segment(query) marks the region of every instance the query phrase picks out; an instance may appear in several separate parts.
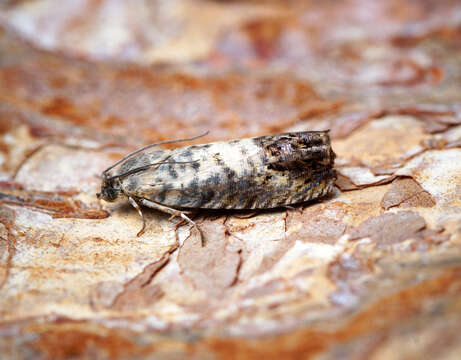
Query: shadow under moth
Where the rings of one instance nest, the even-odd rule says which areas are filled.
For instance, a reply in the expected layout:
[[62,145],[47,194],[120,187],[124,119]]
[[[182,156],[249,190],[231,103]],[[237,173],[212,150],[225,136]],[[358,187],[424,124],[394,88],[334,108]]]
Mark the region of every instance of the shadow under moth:
[[152,148],[163,144],[193,140],[206,134],[191,138],[160,142],[146,146],[126,156],[105,170],[102,174],[101,192],[96,196],[110,202],[125,198],[136,208],[143,221],[143,225],[137,236],[141,236],[145,229],[145,221],[140,205],[146,206],[182,218],[192,224],[200,232],[198,226],[186,215],[193,210],[200,209],[266,209],[289,206],[324,197],[332,190],[337,176],[333,168],[335,155],[331,147],[328,131],[295,132],[180,147],[172,150]]

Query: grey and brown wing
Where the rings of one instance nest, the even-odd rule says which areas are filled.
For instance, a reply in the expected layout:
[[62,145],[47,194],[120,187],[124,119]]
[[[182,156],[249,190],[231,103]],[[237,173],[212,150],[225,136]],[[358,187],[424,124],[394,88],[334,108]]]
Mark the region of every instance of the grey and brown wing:
[[246,184],[241,178],[236,178],[232,171],[222,171],[222,167],[217,167],[212,163],[206,161],[202,162],[199,170],[194,170],[190,164],[173,164],[163,165],[156,174],[142,174],[138,176],[137,187],[137,196],[151,200],[160,204],[174,208],[232,209],[244,208],[239,205],[239,197],[243,199],[242,190],[247,191],[251,184]]
[[170,163],[161,165],[153,171],[139,173],[127,180],[131,185],[126,187],[128,191],[136,191],[136,195],[173,208],[198,208],[221,209],[234,209],[245,208],[253,202],[248,200],[248,196],[255,197],[259,191],[256,187],[255,176],[256,169],[261,168],[260,149],[256,148],[251,138],[229,142],[222,142],[178,148],[172,151],[168,160]]
[[306,132],[302,133],[292,133],[185,147],[172,150],[167,160],[173,163],[160,165],[153,170],[131,175],[127,182],[126,190],[134,195],[174,208],[244,209],[260,209],[277,207],[301,202],[325,195],[331,188],[336,176],[332,168],[334,157],[327,132]]
[[[314,132],[303,132],[289,133],[266,137],[256,138],[267,155],[266,165],[268,174],[272,175],[273,181],[272,186],[273,196],[272,207],[299,203],[322,197],[330,192],[336,179],[336,172],[333,168],[335,155],[331,147],[328,131],[316,131]],[[272,188],[267,185],[268,190]]]

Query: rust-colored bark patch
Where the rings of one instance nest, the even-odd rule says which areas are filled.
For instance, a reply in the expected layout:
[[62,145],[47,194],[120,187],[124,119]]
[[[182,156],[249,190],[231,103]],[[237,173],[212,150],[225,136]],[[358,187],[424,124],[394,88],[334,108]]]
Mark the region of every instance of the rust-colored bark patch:
[[352,190],[356,190],[360,187],[353,183],[351,179],[339,173],[338,174],[338,178],[335,183],[335,184],[340,190],[345,191]]
[[53,193],[40,191],[21,191],[20,193],[21,197],[15,195],[15,193],[19,194],[19,191],[10,191],[0,184],[0,190],[5,189],[5,193],[0,192],[0,202],[13,205],[28,207],[49,214],[55,218],[70,218],[93,219],[101,219],[106,218],[110,215],[107,211],[96,208],[91,208],[81,201],[72,199],[72,193],[60,192]]
[[405,289],[397,291],[373,303],[368,307],[354,315],[347,323],[332,331],[326,331],[310,329],[303,329],[275,338],[247,340],[235,340],[216,338],[204,339],[205,343],[217,353],[221,354],[223,359],[243,358],[248,359],[259,359],[263,357],[267,359],[296,358],[309,358],[327,349],[334,344],[346,343],[364,335],[369,336],[374,333],[388,333],[391,329],[408,320],[422,309],[423,300],[429,301],[435,297],[459,295],[461,290],[460,277],[460,267],[447,269],[439,276],[427,279]]
[[117,296],[113,303],[112,308],[120,310],[133,309],[137,309],[151,305],[153,303],[163,295],[163,291],[159,285],[152,285],[151,282],[155,275],[169,262],[169,256],[164,256],[163,258],[147,266],[142,273],[137,276],[125,285],[124,291]]
[[289,217],[287,219],[287,229],[293,224],[297,224],[302,223],[303,225],[300,229],[290,235],[290,240],[294,239],[309,242],[319,242],[332,244],[346,231],[346,226],[340,219],[336,218],[340,212],[333,213],[332,217],[325,215],[323,210],[314,207],[306,209],[301,213],[295,211],[291,212]]
[[[94,65],[68,61],[63,58],[47,58],[37,61],[33,58],[29,61],[24,61],[0,69],[0,78],[4,79],[0,84],[0,100],[10,104],[18,104],[42,114],[63,119],[70,124],[89,130],[96,130],[130,142],[152,142],[165,139],[190,137],[211,129],[208,140],[228,138],[229,130],[235,138],[278,132],[307,116],[318,116],[337,107],[336,101],[322,98],[307,81],[286,77],[246,76],[231,74],[226,76],[201,78],[180,73],[169,74],[134,66],[121,69],[108,67],[104,69]],[[57,87],[51,79],[58,75],[66,80]],[[126,134],[130,132],[134,125],[138,130],[135,138],[127,139]],[[42,91],[36,91],[38,86],[46,88]],[[53,73],[44,69],[53,68]],[[87,79],[99,79],[94,82]]]
[[390,113],[404,115],[410,115],[422,121],[424,129],[431,134],[445,131],[451,126],[457,125],[461,124],[461,110],[458,104],[419,104],[421,105],[404,107],[388,110],[387,113]]
[[129,339],[123,336],[112,333],[99,333],[81,330],[82,329],[61,329],[57,328],[42,332],[39,337],[28,344],[33,349],[48,359],[63,359],[92,357],[98,353],[97,357],[120,358],[135,356],[141,356],[146,353],[145,349],[136,345]]
[[381,206],[386,210],[392,207],[398,206],[401,207],[431,207],[435,205],[435,201],[430,194],[421,187],[417,182],[410,178],[402,178],[394,181],[389,189],[385,194],[381,201]]
[[187,239],[179,251],[178,258],[178,262],[184,275],[191,279],[195,286],[200,289],[206,291],[209,295],[216,296],[222,295],[224,290],[230,286],[236,281],[237,273],[240,262],[240,254],[234,249],[230,249],[224,226],[221,222],[210,222],[206,221],[200,225],[205,238],[205,245],[203,248],[199,237],[194,235]]
[[366,220],[356,228],[350,231],[350,238],[353,240],[366,237],[370,237],[372,241],[379,245],[387,245],[397,243],[409,238],[416,236],[426,227],[426,223],[422,217],[416,213],[407,211],[408,212],[400,212],[395,214],[389,213]]
[[16,249],[15,245],[16,241],[11,233],[11,229],[13,226],[16,215],[15,211],[7,207],[0,205],[0,290],[7,280],[12,264],[12,260],[15,253],[16,253]]

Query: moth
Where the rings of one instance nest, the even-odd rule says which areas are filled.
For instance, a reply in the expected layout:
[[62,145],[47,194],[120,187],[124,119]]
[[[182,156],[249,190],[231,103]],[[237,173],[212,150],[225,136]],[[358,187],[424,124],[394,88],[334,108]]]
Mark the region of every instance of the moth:
[[288,132],[287,133],[181,147],[170,150],[155,147],[164,144],[196,139],[207,134],[190,138],[166,141],[148,145],[127,155],[106,169],[102,174],[101,192],[96,195],[109,203],[125,197],[138,212],[143,222],[138,237],[144,232],[146,224],[140,205],[155,209],[182,218],[191,224],[200,232],[198,226],[187,215],[191,210],[202,209],[265,209],[285,207],[324,197],[332,190],[337,176],[333,168],[335,155],[331,147],[328,131]]

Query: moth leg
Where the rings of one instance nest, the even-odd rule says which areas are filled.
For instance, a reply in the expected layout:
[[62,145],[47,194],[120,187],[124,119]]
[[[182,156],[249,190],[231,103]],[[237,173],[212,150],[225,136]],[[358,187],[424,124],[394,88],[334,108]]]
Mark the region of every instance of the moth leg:
[[[187,224],[187,221],[181,218],[181,219],[176,225],[176,229],[185,224],[186,222]],[[169,219],[170,221],[175,217],[177,216],[172,215]]]
[[148,207],[158,210],[162,212],[167,213],[172,215],[172,217],[180,217],[185,220],[189,223],[199,232],[202,244],[203,247],[204,243],[203,240],[203,235],[200,229],[197,224],[186,215],[185,212],[156,203],[157,202],[150,201],[146,199],[140,199],[141,204]]
[[241,219],[248,219],[254,217],[257,213],[258,212],[254,211],[252,212],[251,212],[247,214],[237,215],[232,215],[236,218]]
[[289,205],[284,205],[282,208],[286,209],[288,211],[293,211],[293,212],[295,211],[299,213],[300,214],[302,214],[304,209],[303,206],[294,207]]
[[142,212],[141,209],[138,204],[133,198],[129,197],[128,198],[130,203],[138,212],[143,222],[142,228],[141,229],[137,234],[138,237],[142,235],[143,234],[145,230],[146,222]]

